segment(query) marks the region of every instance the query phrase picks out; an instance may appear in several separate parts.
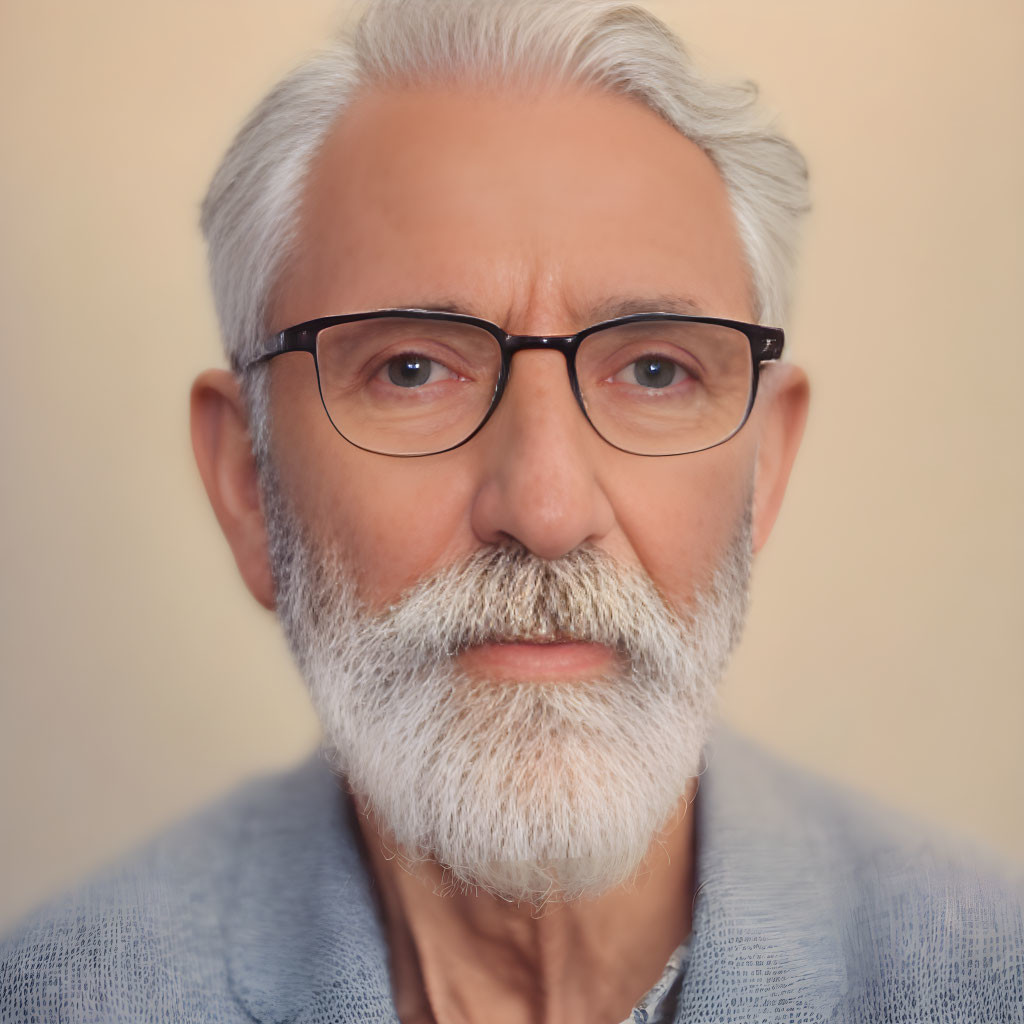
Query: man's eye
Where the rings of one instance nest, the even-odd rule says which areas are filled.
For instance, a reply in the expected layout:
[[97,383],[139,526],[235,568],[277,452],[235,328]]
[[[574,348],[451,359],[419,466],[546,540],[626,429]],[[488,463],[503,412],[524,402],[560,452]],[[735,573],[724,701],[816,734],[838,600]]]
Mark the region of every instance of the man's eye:
[[455,379],[456,375],[441,363],[416,353],[406,353],[389,360],[386,365],[387,376],[394,385],[408,389],[418,388],[426,384],[447,379]]
[[654,354],[647,354],[633,361],[616,374],[613,380],[629,383],[634,383],[646,388],[661,389],[682,381],[689,375],[684,367],[665,356]]

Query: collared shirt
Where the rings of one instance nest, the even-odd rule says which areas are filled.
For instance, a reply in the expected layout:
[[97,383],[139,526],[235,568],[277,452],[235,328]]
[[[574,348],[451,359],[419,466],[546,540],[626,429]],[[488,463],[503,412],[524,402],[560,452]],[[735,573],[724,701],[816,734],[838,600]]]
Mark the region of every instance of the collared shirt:
[[636,1005],[627,1019],[621,1024],[668,1024],[675,1021],[679,995],[690,954],[690,944],[688,939],[674,951],[662,973],[661,977]]

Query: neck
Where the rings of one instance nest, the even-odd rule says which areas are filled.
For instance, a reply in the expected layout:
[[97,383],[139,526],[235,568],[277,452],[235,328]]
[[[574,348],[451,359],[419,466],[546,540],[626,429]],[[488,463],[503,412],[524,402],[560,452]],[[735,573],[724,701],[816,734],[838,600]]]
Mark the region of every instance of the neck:
[[453,891],[440,864],[427,861],[410,869],[385,832],[357,798],[358,818],[380,895],[391,955],[392,979],[396,1008],[402,1024],[539,1024],[561,1020],[583,1020],[619,1024],[661,975],[670,955],[690,934],[694,874],[692,798],[697,785],[692,781],[684,800],[664,830],[655,837],[635,881],[594,898],[548,904],[542,908],[512,904],[483,893]]

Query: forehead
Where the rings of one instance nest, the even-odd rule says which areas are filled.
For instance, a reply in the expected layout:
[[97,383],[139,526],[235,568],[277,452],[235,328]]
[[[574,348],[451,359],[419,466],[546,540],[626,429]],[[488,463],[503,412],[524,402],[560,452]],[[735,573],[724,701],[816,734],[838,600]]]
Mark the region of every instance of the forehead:
[[598,91],[566,88],[484,91],[437,86],[369,91],[356,99],[333,127],[312,166],[301,204],[297,246],[274,311],[278,326],[319,315],[401,305],[458,306],[517,330],[570,330],[613,312],[613,305],[687,303],[709,314],[750,318],[748,274],[724,183],[706,154],[644,105],[629,98]]

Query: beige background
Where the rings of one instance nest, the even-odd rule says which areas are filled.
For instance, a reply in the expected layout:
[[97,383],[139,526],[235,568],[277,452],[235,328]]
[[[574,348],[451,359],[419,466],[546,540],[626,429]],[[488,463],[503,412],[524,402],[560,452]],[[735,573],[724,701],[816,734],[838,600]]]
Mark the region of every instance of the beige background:
[[[253,771],[290,763],[312,745],[317,731],[273,621],[244,593],[199,486],[186,437],[186,394],[194,372],[220,359],[195,221],[205,183],[237,123],[270,83],[327,33],[334,20],[333,0],[95,0],[89,3],[5,0],[0,28],[3,158],[0,162],[0,390],[3,499],[0,517],[0,821],[0,923]],[[724,691],[728,717],[792,758],[1023,858],[1022,636],[1024,365],[1019,296],[1024,275],[1024,7],[1019,0],[964,2],[696,0],[661,6],[712,68],[754,77],[811,162],[816,209],[808,231],[791,347],[812,373],[816,396],[806,445],[777,534],[757,569],[751,625]]]

